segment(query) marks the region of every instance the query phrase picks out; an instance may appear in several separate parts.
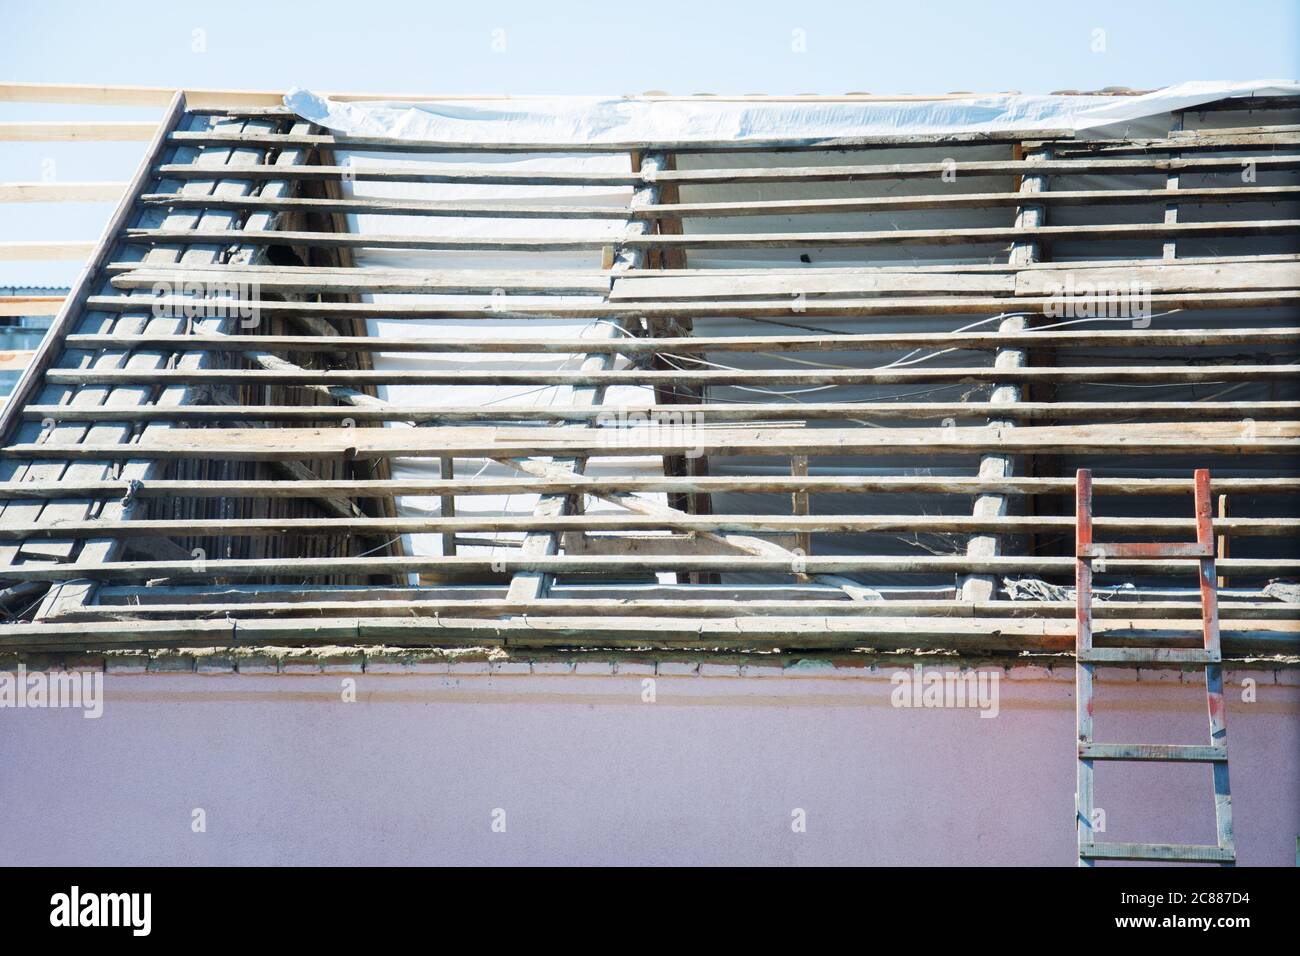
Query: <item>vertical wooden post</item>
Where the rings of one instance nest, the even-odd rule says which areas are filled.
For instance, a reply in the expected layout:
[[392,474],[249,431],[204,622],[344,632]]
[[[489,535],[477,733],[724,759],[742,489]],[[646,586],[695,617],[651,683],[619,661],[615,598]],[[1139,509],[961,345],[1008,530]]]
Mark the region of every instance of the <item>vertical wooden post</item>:
[[[792,514],[797,515],[809,515],[809,496],[807,490],[792,491]],[[806,477],[808,473],[808,458],[804,456],[791,456],[790,474],[795,477]],[[796,532],[796,548],[805,556],[809,555],[811,550],[811,536],[809,532]],[[808,580],[808,575],[800,573],[795,575],[796,579],[802,582]]]
[[[1167,225],[1176,225],[1179,217],[1179,208],[1177,203],[1166,203],[1163,222]],[[1171,238],[1164,242],[1162,256],[1163,260],[1175,260],[1177,256],[1177,243],[1175,239]],[[1170,172],[1166,178],[1166,190],[1176,190],[1180,188],[1180,175],[1176,172]],[[1183,113],[1175,114],[1174,130],[1181,130],[1183,126]],[[1180,158],[1182,153],[1172,153],[1169,158]]]
[[[440,514],[444,517],[454,517],[456,513],[455,494],[446,494],[440,497]],[[457,553],[456,536],[454,532],[444,531],[442,535],[442,555],[447,556],[453,556]],[[440,475],[443,480],[454,480],[454,459],[449,457],[441,457],[440,462]]]

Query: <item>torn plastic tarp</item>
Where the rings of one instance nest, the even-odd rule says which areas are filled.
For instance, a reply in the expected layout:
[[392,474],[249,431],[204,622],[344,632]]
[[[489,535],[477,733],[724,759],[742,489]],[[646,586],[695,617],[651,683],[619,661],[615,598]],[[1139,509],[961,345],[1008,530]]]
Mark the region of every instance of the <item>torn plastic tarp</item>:
[[1129,122],[1234,96],[1253,95],[1300,95],[1300,83],[1280,79],[1241,82],[1193,81],[1136,96],[1003,94],[956,99],[850,102],[754,101],[700,98],[687,100],[593,97],[481,100],[443,100],[417,103],[336,101],[301,88],[292,89],[283,102],[302,117],[341,134],[473,144],[548,143],[699,142],[813,138],[985,131],[1079,131]]

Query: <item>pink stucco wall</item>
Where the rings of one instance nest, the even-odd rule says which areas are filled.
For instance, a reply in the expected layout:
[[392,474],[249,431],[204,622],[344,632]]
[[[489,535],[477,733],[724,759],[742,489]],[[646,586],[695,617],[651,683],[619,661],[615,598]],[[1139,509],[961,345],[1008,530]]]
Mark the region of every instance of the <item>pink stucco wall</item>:
[[[91,721],[70,710],[0,710],[0,864],[591,863],[616,864],[1073,864],[1073,679],[1028,668],[1002,676],[998,717],[983,720],[976,710],[894,708],[888,672],[817,671],[737,677],[728,668],[657,676],[653,704],[642,701],[644,674],[489,673],[471,666],[452,673],[202,674],[107,674],[105,716]],[[1300,691],[1291,675],[1255,672],[1230,675],[1229,745],[1240,862],[1291,865],[1300,828]],[[1107,811],[1107,840],[1211,842],[1214,836],[1209,770],[1205,765],[1098,765],[1097,804]],[[1204,742],[1203,685],[1120,674],[1098,692],[1098,739],[1125,742]],[[1242,677],[1258,680],[1257,701],[1241,701]],[[193,809],[205,810],[207,833],[191,832]],[[343,679],[356,680],[357,702],[342,701]],[[791,831],[794,809],[806,811],[806,833]],[[505,809],[505,833],[492,831],[493,810]]]

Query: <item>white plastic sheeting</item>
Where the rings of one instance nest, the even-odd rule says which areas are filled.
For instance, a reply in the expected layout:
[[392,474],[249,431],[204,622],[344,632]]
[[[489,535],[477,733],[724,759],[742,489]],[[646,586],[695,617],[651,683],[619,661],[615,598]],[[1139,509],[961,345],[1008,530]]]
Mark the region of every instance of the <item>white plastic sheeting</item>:
[[[361,235],[378,233],[428,237],[546,235],[602,239],[613,243],[627,226],[622,219],[513,219],[361,215],[349,215],[349,229]],[[345,180],[345,196],[472,201],[524,201],[537,204],[627,207],[629,187],[480,185],[389,183]],[[563,338],[606,338],[610,330],[586,320],[499,319],[481,320],[370,320],[368,334],[395,342],[412,337],[445,337],[454,339]],[[627,155],[486,156],[480,153],[423,155],[343,152],[337,160],[358,170],[398,166],[449,167],[542,172],[547,171],[628,172]],[[359,248],[353,258],[361,268],[474,268],[494,270],[600,269],[600,253],[437,252]],[[380,388],[380,397],[397,404],[485,407],[540,407],[572,404],[572,389],[566,386],[538,387],[482,385],[448,386],[398,386]],[[377,353],[373,356],[376,370],[449,370],[536,371],[577,370],[582,355],[486,352],[422,353]],[[457,514],[464,517],[525,516],[533,513],[538,495],[457,497]],[[658,458],[606,459],[592,462],[587,473],[661,475]],[[375,295],[370,301],[489,305],[495,300],[489,295]],[[393,477],[426,480],[440,476],[438,459],[394,459]],[[494,462],[457,461],[457,477],[518,477],[517,471]],[[620,386],[607,389],[606,400],[612,405],[641,406],[653,403],[652,389]],[[441,503],[437,497],[401,496],[396,504],[402,515],[438,515]],[[438,535],[406,536],[407,553],[441,554]],[[580,296],[510,296],[511,304],[601,302]],[[460,554],[487,556],[500,549],[473,545],[459,547]],[[473,538],[518,542],[522,534],[483,534]],[[587,510],[603,511],[599,501],[591,501]]]
[[1281,80],[1259,80],[1246,82],[1193,81],[1141,95],[996,95],[962,99],[843,102],[760,101],[702,98],[687,100],[587,97],[486,101],[449,100],[425,103],[339,102],[297,87],[284,97],[286,105],[304,118],[342,134],[483,144],[532,143],[605,143],[639,141],[699,142],[858,136],[978,131],[1039,130],[1079,131],[1132,122],[1232,96],[1300,94],[1300,82]]

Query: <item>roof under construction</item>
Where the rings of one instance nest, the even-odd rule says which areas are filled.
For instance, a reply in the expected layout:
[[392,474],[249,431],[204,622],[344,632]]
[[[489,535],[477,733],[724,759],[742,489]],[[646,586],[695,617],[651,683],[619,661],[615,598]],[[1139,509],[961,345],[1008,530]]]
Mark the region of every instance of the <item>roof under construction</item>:
[[[686,136],[440,139],[409,131],[344,130],[285,107],[188,107],[178,94],[94,252],[0,418],[0,599],[13,620],[0,627],[0,649],[26,651],[272,646],[497,647],[518,654],[892,654],[931,650],[1012,660],[1074,649],[1075,471],[1092,469],[1097,540],[1193,539],[1193,470],[1212,472],[1224,655],[1239,658],[1297,654],[1300,400],[1295,381],[1300,283],[1300,98],[1236,96],[1084,129],[964,129],[860,135]],[[1195,560],[1110,560],[1096,568],[1096,643],[1201,622]]]

